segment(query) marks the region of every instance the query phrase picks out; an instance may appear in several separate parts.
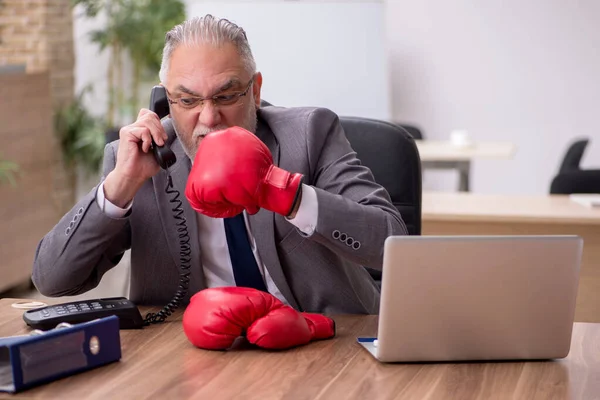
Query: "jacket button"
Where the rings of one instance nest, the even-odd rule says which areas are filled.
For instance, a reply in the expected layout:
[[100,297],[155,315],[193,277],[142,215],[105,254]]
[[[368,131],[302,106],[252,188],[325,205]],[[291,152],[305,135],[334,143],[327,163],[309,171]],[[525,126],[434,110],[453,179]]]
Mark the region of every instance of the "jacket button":
[[354,241],[353,245],[352,246],[354,250],[358,250],[360,248],[361,244],[359,241]]
[[343,233],[340,236],[340,240],[343,242],[345,242],[348,236],[347,234]]
[[73,220],[75,223],[79,218],[79,214],[75,214],[77,215],[74,215]]
[[68,236],[70,234],[71,230],[70,226],[69,228],[68,226],[65,231],[65,234]]
[[346,240],[346,243],[348,246],[352,246],[354,242],[354,239],[352,237],[348,237]]
[[82,207],[78,209],[77,213],[78,215],[82,215],[84,211],[84,208]]
[[332,236],[334,239],[338,239],[340,236],[340,232],[339,230],[335,230],[332,232]]

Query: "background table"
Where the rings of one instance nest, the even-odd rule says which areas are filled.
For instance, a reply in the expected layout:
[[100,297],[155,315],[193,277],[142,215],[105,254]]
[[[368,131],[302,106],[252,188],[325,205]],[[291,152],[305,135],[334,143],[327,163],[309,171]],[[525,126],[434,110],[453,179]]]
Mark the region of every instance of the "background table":
[[527,235],[554,234],[559,235],[572,234],[582,236],[584,245],[575,320],[581,322],[600,322],[600,209],[593,209],[573,202],[565,195],[518,196],[504,195],[488,195],[468,193],[424,192],[422,207],[422,235]]
[[[396,364],[384,364],[377,361],[355,341],[357,336],[373,336],[377,329],[377,316],[335,316],[338,337],[285,351],[266,351],[244,346],[232,351],[207,351],[194,348],[187,340],[181,327],[181,312],[177,312],[167,323],[138,330],[120,331],[123,356],[121,361],[41,386],[16,395],[0,394],[0,399],[34,398],[87,399],[364,399],[550,399],[591,399],[600,397],[600,324],[575,323],[570,355],[566,359],[555,361],[531,362]],[[28,332],[22,320],[22,311],[10,307],[16,299],[1,299],[0,304],[0,337]]]
[[423,169],[456,169],[459,174],[459,191],[469,191],[470,170],[471,162],[475,159],[509,159],[513,157],[517,148],[513,143],[499,142],[476,142],[469,146],[465,147],[458,147],[454,145],[449,141],[415,140],[419,151]]

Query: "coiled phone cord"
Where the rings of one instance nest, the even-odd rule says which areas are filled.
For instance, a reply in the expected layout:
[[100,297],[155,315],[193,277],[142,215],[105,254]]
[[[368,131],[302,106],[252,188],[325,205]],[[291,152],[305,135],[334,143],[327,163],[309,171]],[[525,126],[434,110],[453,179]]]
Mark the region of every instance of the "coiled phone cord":
[[191,254],[190,238],[188,233],[186,221],[180,198],[180,192],[174,188],[171,175],[168,172],[168,180],[165,192],[172,198],[169,200],[173,205],[172,211],[176,220],[177,232],[180,245],[180,279],[178,288],[172,300],[160,311],[156,313],[148,313],[145,318],[144,325],[161,323],[177,309],[187,294],[190,280]]

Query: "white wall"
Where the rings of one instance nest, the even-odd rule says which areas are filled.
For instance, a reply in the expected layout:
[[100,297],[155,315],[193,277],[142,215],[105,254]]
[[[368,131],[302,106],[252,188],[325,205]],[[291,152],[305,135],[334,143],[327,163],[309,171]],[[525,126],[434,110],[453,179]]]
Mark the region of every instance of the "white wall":
[[[485,0],[455,0],[451,2],[436,0],[341,1],[213,1],[187,0],[188,15],[202,15],[209,12],[237,21],[247,30],[258,66],[265,75],[263,97],[281,105],[319,105],[329,107],[340,113],[384,118],[389,117],[421,125],[427,138],[446,139],[453,128],[466,128],[476,140],[510,140],[518,146],[514,160],[479,160],[473,164],[472,189],[477,193],[547,193],[551,180],[569,143],[578,136],[590,136],[592,141],[583,162],[583,167],[600,167],[600,119],[595,116],[600,104],[600,4],[598,0],[581,0],[575,3],[561,0]],[[106,108],[106,53],[99,54],[97,48],[89,43],[87,33],[100,23],[75,19],[76,87],[80,88],[90,81],[96,85],[95,97],[87,102],[100,115]],[[425,189],[455,190],[457,176],[450,172],[426,172],[424,184]]]
[[[466,128],[476,140],[509,140],[517,144],[517,156],[511,161],[476,161],[472,173],[472,191],[488,193],[546,193],[568,144],[577,136],[589,136],[593,140],[583,161],[583,167],[600,166],[600,120],[598,116],[600,97],[600,3],[596,0],[572,2],[560,0],[452,0],[426,0],[416,1],[399,0],[387,2],[386,20],[392,88],[393,118],[420,124],[429,139],[446,139],[453,128]],[[425,188],[455,189],[456,181],[454,173],[426,173]]]
[[214,1],[186,0],[188,17],[210,14],[231,20],[245,29],[259,70],[264,74],[262,97],[271,103],[284,106],[326,106],[341,115],[350,115],[380,118],[390,118],[389,82],[386,58],[383,1],[251,1]]
[[[320,106],[327,107],[342,115],[353,115],[385,119],[391,117],[389,74],[386,59],[383,0],[317,1],[301,1],[265,0],[259,1],[237,0],[214,1],[184,0],[188,17],[210,13],[216,16],[227,18],[241,25],[246,30],[259,69],[263,75],[263,98],[275,104],[285,106]],[[99,53],[97,46],[89,42],[89,32],[102,27],[105,22],[101,17],[95,20],[76,17],[82,13],[76,8],[75,13],[74,30],[76,61],[76,91],[91,83],[95,86],[94,94],[87,98],[86,104],[100,116],[106,111],[107,88],[106,73],[108,62],[108,51]],[[126,76],[123,88],[130,86]]]
[[98,46],[89,40],[89,35],[93,30],[102,29],[105,23],[105,19],[101,13],[97,19],[91,19],[85,18],[80,7],[76,7],[73,12],[73,24],[75,55],[75,90],[78,94],[83,88],[89,84],[93,85],[93,92],[86,97],[86,107],[97,116],[106,114],[108,97],[107,70],[109,57],[108,50],[100,52]]

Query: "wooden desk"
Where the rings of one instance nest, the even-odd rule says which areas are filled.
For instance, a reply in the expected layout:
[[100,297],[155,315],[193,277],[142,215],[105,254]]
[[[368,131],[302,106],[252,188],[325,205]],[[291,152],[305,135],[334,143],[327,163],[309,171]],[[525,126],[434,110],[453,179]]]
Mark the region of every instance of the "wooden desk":
[[[600,391],[600,324],[577,323],[574,327],[571,352],[565,360],[523,363],[519,362],[440,364],[381,364],[356,343],[356,336],[376,334],[377,316],[336,316],[337,337],[331,340],[316,342],[292,350],[271,352],[247,347],[227,352],[206,351],[195,348],[188,342],[182,330],[180,312],[165,323],[135,331],[121,331],[122,361],[35,388],[16,395],[0,394],[0,399],[30,398],[109,399],[117,398],[154,399],[353,399],[508,399],[585,399],[598,398]],[[0,336],[22,334],[28,331],[21,318],[22,312],[9,306],[15,299],[1,299],[0,304]]]
[[573,234],[581,236],[584,240],[584,246],[575,320],[581,322],[600,322],[600,210],[585,207],[569,200],[568,196],[560,195],[520,196],[486,195],[467,193],[424,192],[423,196],[422,211],[422,235],[502,235]]
[[479,158],[490,159],[509,159],[513,157],[517,147],[513,143],[497,142],[476,142],[469,146],[463,147],[458,147],[447,141],[415,140],[419,151],[423,169],[456,169],[459,174],[459,191],[469,191],[470,164],[472,160]]

